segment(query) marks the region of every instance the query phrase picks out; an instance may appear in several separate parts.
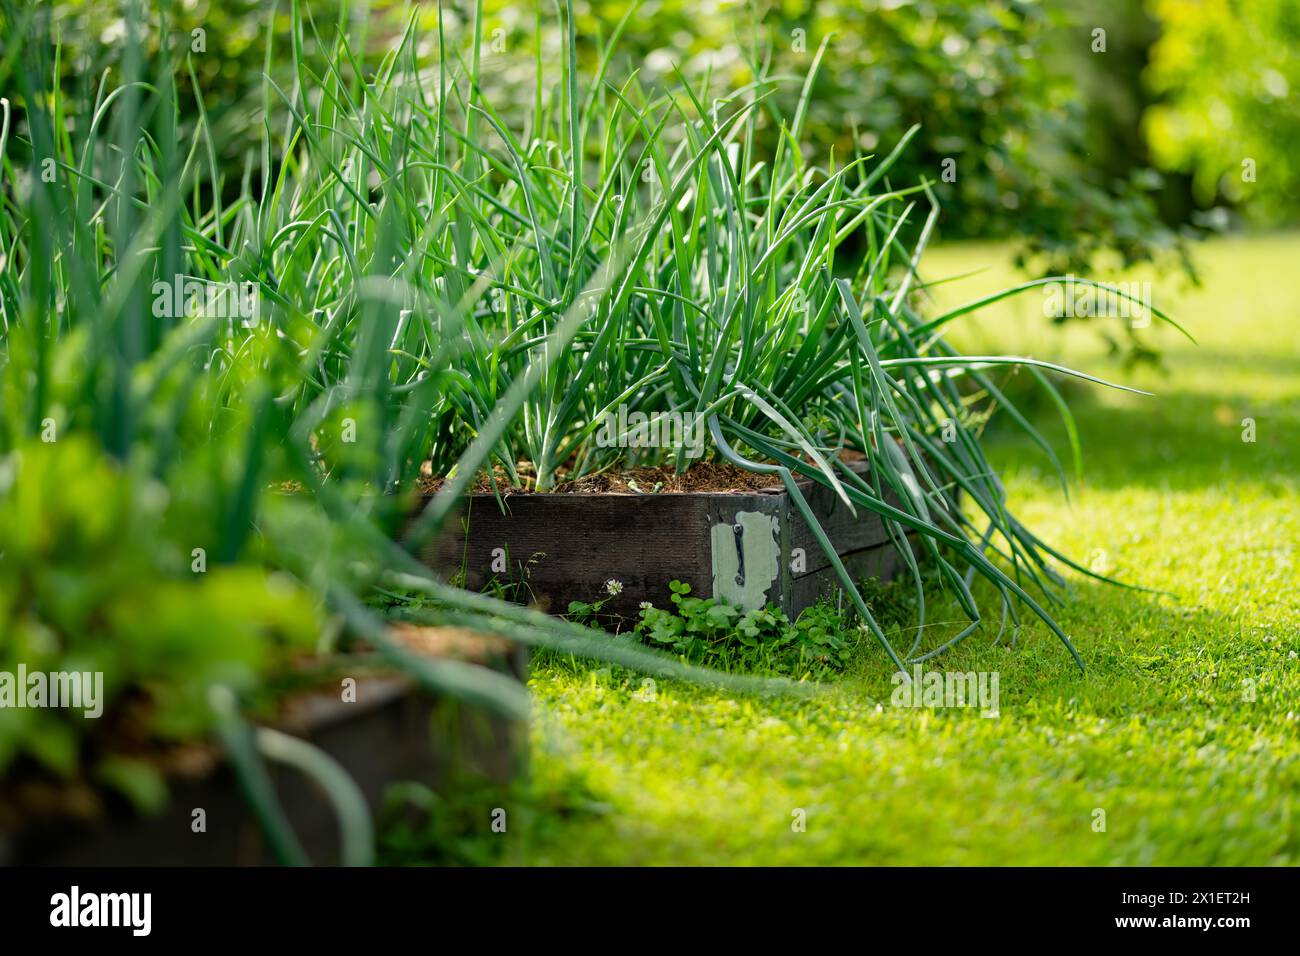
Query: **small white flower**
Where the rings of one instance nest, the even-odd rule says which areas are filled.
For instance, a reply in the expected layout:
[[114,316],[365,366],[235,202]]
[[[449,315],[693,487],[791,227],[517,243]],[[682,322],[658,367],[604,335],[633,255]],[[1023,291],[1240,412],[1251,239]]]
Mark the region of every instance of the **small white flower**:
[[609,596],[616,596],[623,591],[623,583],[615,579],[610,579],[605,582],[605,590]]
[[639,605],[640,609],[646,610],[650,609],[654,606],[648,601],[642,601]]

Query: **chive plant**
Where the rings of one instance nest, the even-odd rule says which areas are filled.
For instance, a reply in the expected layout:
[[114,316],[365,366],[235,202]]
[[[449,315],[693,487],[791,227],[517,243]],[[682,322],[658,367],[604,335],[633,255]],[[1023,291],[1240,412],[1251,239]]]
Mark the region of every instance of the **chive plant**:
[[[541,614],[457,589],[420,566],[411,552],[444,524],[481,471],[536,490],[633,462],[690,465],[686,448],[606,448],[598,432],[621,405],[650,416],[693,415],[706,424],[714,458],[779,477],[812,529],[855,607],[896,667],[931,657],[974,632],[984,620],[970,586],[977,574],[997,593],[1003,629],[1027,607],[1079,658],[1049,612],[1064,584],[1052,560],[1088,574],[1015,520],[969,420],[977,403],[998,404],[1057,463],[1051,448],[996,387],[998,367],[1025,366],[1065,411],[1046,373],[1098,379],[1025,356],[961,356],[942,336],[948,324],[1028,284],[936,317],[923,314],[918,266],[939,212],[927,183],[892,185],[888,174],[907,137],[885,156],[805,157],[800,138],[823,47],[814,60],[792,117],[778,113],[771,94],[784,81],[754,63],[754,83],[721,92],[712,78],[678,75],[672,89],[646,89],[636,76],[609,76],[611,53],[637,8],[632,7],[583,75],[571,1],[557,13],[564,55],[550,76],[539,52],[537,94],[515,103],[489,103],[482,94],[481,4],[468,51],[446,33],[440,6],[429,55],[417,12],[378,59],[352,47],[344,24],[317,24],[301,0],[289,0],[287,50],[267,36],[259,149],[240,163],[222,161],[222,121],[204,103],[188,53],[173,48],[163,7],[157,55],[146,56],[141,4],[129,1],[122,66],[74,93],[63,90],[48,6],[5,3],[5,87],[18,91],[3,113],[4,204],[0,214],[0,381],[5,403],[0,442],[7,451],[38,432],[53,410],[120,459],[144,449],[161,478],[196,460],[210,463],[219,560],[235,562],[256,551],[310,583],[351,632],[376,644],[431,686],[518,714],[519,690],[455,664],[417,659],[392,643],[369,599],[376,588],[424,595],[429,606],[396,608],[398,617],[465,625],[661,673],[742,684]],[[855,512],[883,519],[916,584],[920,616],[910,649],[897,649],[881,630],[807,505],[800,482],[827,485]],[[156,306],[176,277],[257,290],[256,323]],[[924,647],[926,566],[956,595],[969,624],[941,645]],[[423,467],[449,479],[396,544],[390,537],[400,497],[374,492],[411,488]],[[304,484],[329,532],[303,530],[303,517],[264,492],[272,479]],[[342,530],[350,559],[328,560],[305,541]],[[774,155],[757,153],[763,123],[779,131]],[[183,117],[177,105],[187,83],[200,106]]]
[[[661,421],[687,414],[707,423],[714,456],[749,470],[777,474],[808,523],[854,605],[895,666],[927,659],[972,634],[984,620],[969,586],[975,574],[990,581],[999,598],[1002,629],[1026,607],[1046,623],[1082,667],[1078,654],[1047,611],[1064,584],[1050,560],[1090,573],[1053,550],[1015,520],[970,423],[973,404],[995,403],[1030,434],[1065,477],[1051,447],[999,390],[991,374],[1000,367],[1026,367],[1070,419],[1046,372],[1107,384],[1089,375],[1022,356],[960,356],[943,338],[944,327],[986,304],[1034,287],[1032,282],[934,318],[919,315],[917,268],[939,212],[927,183],[892,188],[887,175],[912,133],[885,156],[810,163],[799,143],[824,45],[814,59],[793,116],[778,114],[770,97],[782,80],[754,65],[755,83],[719,94],[707,75],[696,84],[680,73],[671,90],[645,90],[635,77],[609,77],[612,50],[636,8],[617,26],[587,81],[580,83],[572,5],[560,17],[566,52],[552,91],[512,128],[505,118],[509,105],[484,102],[478,49],[454,71],[442,46],[434,102],[428,102],[414,53],[396,55],[410,72],[390,75],[382,93],[403,120],[387,135],[410,147],[409,130],[425,130],[422,156],[399,166],[429,197],[430,215],[413,228],[406,268],[424,273],[460,317],[463,336],[457,356],[427,360],[415,326],[398,330],[396,353],[415,380],[449,362],[460,374],[429,408],[433,468],[473,430],[475,451],[498,463],[509,484],[547,492],[560,482],[631,463],[691,463],[687,448],[636,448],[636,434],[603,443],[598,434],[621,406]],[[799,480],[824,483],[855,511],[881,516],[915,580],[920,616],[910,650],[900,654],[879,628],[806,502]],[[968,626],[937,647],[921,647],[926,622],[922,565],[934,567],[969,619]],[[397,173],[392,149],[368,148],[356,132],[342,135],[353,157],[382,182]],[[412,538],[443,520],[472,476],[459,465],[445,493],[430,505]],[[780,129],[775,156],[756,154],[757,131],[764,122]],[[920,225],[910,249],[900,238],[911,220]],[[866,470],[848,467],[845,450],[866,458]],[[504,398],[510,417],[492,417]]]
[[[413,10],[401,35],[376,62],[351,46],[344,24],[318,26],[300,0],[289,0],[288,82],[268,30],[261,149],[238,169],[220,163],[220,127],[201,102],[196,117],[178,116],[178,83],[193,82],[193,68],[177,51],[144,61],[137,4],[118,86],[103,78],[74,132],[57,77],[58,46],[29,50],[17,77],[25,105],[22,148],[33,172],[54,160],[53,182],[33,176],[25,216],[10,198],[2,238],[14,251],[3,288],[8,370],[29,433],[51,405],[52,344],[78,336],[91,347],[71,411],[119,455],[143,436],[175,454],[174,423],[187,416],[226,436],[245,429],[244,467],[223,504],[222,556],[233,561],[249,537],[268,445],[296,450],[295,473],[336,521],[382,518],[389,499],[360,491],[411,485],[422,466],[451,477],[396,548],[376,536],[374,573],[432,593],[444,621],[491,613],[500,624],[566,641],[589,641],[589,635],[451,588],[417,566],[408,553],[443,524],[481,468],[496,463],[510,484],[538,489],[631,462],[690,464],[686,449],[603,447],[597,432],[621,405],[651,416],[691,415],[706,423],[714,457],[780,478],[812,528],[855,606],[896,667],[930,656],[973,633],[983,619],[969,585],[980,574],[998,593],[1003,627],[1028,607],[1078,656],[1045,608],[1061,600],[1051,559],[1076,567],[1017,522],[967,420],[976,401],[999,404],[1057,463],[1050,447],[996,387],[992,369],[1023,365],[1060,401],[1043,372],[1097,378],[1024,357],[960,355],[943,340],[945,326],[1000,296],[933,318],[918,314],[918,265],[939,211],[926,182],[894,188],[888,175],[907,138],[886,155],[809,161],[799,141],[822,51],[815,57],[793,116],[778,114],[770,94],[784,81],[754,64],[755,82],[720,94],[709,75],[657,91],[607,70],[634,5],[582,77],[571,2],[558,13],[564,55],[553,78],[540,73],[532,102],[492,104],[482,96],[481,6],[467,55],[447,39],[440,11],[431,64]],[[826,484],[856,512],[881,516],[916,582],[920,617],[911,650],[901,654],[882,633],[806,503],[799,480]],[[154,314],[155,285],[177,275],[257,287],[260,325]],[[961,604],[970,624],[942,646],[924,649],[923,565],[933,567]],[[169,373],[203,368],[163,415],[152,405]],[[342,614],[379,641],[382,625],[355,599],[340,596]],[[760,123],[780,130],[774,156],[756,154]],[[914,219],[919,237],[909,249],[899,239]],[[41,15],[9,9],[14,26]],[[866,469],[848,467],[845,450],[865,458]]]
[[[221,123],[202,103],[194,116],[179,113],[181,85],[195,81],[191,62],[173,46],[165,4],[156,27],[158,50],[150,52],[143,3],[127,0],[121,63],[65,90],[50,5],[0,1],[0,165],[0,468],[10,477],[44,440],[98,448],[131,481],[147,479],[168,488],[168,547],[201,545],[213,566],[289,573],[315,595],[334,622],[319,646],[333,651],[339,635],[375,646],[429,688],[516,718],[526,713],[527,697],[520,685],[488,670],[414,655],[392,640],[376,594],[419,592],[437,619],[658,674],[742,689],[794,689],[793,685],[704,671],[634,644],[438,581],[384,531],[395,497],[373,493],[410,478],[431,453],[437,468],[471,476],[498,450],[525,401],[544,384],[554,389],[553,364],[537,357],[511,380],[475,363],[504,360],[519,345],[489,346],[473,312],[486,283],[470,270],[475,220],[448,215],[492,208],[491,163],[475,174],[451,154],[483,133],[473,123],[457,130],[449,62],[430,86],[415,62],[414,25],[372,74],[365,71],[341,32],[327,45],[297,2],[291,6],[293,83],[263,82],[262,147],[241,165],[223,165]],[[369,830],[352,789],[326,759],[247,726],[225,688],[213,689],[213,720],[283,861],[303,859],[261,768],[262,757],[292,764],[317,778],[340,811],[351,862],[364,861]],[[44,639],[72,647],[56,590],[48,593],[0,593],[0,613],[21,615]],[[158,649],[136,646],[148,629],[88,616],[102,632],[76,637],[117,646],[132,678],[148,687]],[[576,306],[545,322],[545,355],[561,355],[586,317]],[[256,311],[209,309],[206,294],[190,297],[191,283],[200,289],[255,290]],[[316,72],[306,63],[304,36],[326,52]],[[0,628],[0,657],[22,652],[8,628]],[[616,262],[591,271],[592,286],[618,276]],[[427,514],[421,532],[435,532],[446,511]],[[309,496],[281,494],[284,481],[307,487]],[[280,55],[267,35],[266,68]],[[4,480],[0,495],[31,484]],[[55,500],[66,488],[41,489]]]

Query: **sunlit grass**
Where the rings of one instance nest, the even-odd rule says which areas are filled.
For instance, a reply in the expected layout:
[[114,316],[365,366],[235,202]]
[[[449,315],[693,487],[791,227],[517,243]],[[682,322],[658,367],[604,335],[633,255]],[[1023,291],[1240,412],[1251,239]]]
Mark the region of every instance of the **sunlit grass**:
[[[563,666],[546,666],[531,681],[546,718],[537,730],[539,775],[580,772],[608,810],[559,821],[515,848],[515,859],[530,862],[838,864],[1294,864],[1300,861],[1300,588],[1300,342],[1295,333],[1300,235],[1218,240],[1205,250],[1206,289],[1177,296],[1175,312],[1201,342],[1199,349],[1171,335],[1161,337],[1168,373],[1140,372],[1152,399],[1104,393],[1076,404],[1086,461],[1084,485],[1067,505],[1051,473],[1024,442],[1001,430],[990,447],[1012,497],[1048,541],[1125,580],[1177,593],[1176,600],[1083,583],[1060,619],[1089,666],[1085,677],[1066,666],[1041,627],[1027,628],[1014,650],[968,641],[938,665],[949,670],[999,670],[1002,717],[984,720],[973,712],[892,709],[890,683],[870,665],[827,698],[804,702],[739,698],[661,683],[655,703],[638,701],[639,682]],[[1106,359],[1092,330],[1045,331],[1040,312],[992,311],[964,345],[1060,356],[1104,370]],[[926,260],[934,274],[955,274],[992,259],[987,248],[939,248]],[[978,281],[1006,284],[1004,273],[946,288],[953,302],[979,295]],[[1258,442],[1242,443],[1241,417],[1256,418]],[[807,810],[807,832],[791,831],[793,809]],[[1098,808],[1106,812],[1105,833],[1092,829]]]

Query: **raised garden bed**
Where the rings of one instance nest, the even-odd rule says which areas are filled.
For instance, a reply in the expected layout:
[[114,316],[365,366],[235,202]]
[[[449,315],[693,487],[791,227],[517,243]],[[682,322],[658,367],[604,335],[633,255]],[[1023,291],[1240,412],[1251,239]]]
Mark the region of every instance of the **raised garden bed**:
[[[163,812],[144,817],[117,800],[105,801],[91,812],[68,812],[77,801],[52,783],[13,784],[9,806],[26,804],[29,811],[20,824],[0,828],[0,865],[96,866],[101,865],[267,865],[275,862],[234,772],[216,746],[200,742],[167,761],[170,798]],[[403,674],[374,674],[356,678],[355,701],[345,703],[336,685],[292,696],[268,726],[311,742],[336,760],[360,788],[373,814],[379,812],[388,785],[413,780],[437,788],[467,775],[505,783],[521,769],[526,755],[526,727],[449,699],[429,694]],[[295,770],[266,763],[281,807],[312,863],[336,864],[340,857],[339,825],[332,807],[317,786]],[[420,643],[436,645],[438,655],[473,661],[526,680],[526,650],[503,640],[452,629],[436,629],[439,633]],[[204,810],[207,832],[193,832],[194,809]]]
[[[688,583],[695,597],[721,597],[747,610],[772,603],[792,617],[839,587],[834,570],[784,488],[778,484],[729,490],[637,492],[576,490],[568,493],[503,493],[499,501],[490,491],[469,495],[465,505],[423,552],[422,559],[443,575],[473,590],[501,588],[507,596],[561,614],[571,601],[590,602],[608,597],[602,612],[626,618],[636,617],[642,602],[669,607],[669,581]],[[800,485],[814,513],[852,576],[889,580],[902,563],[879,517],[859,508],[856,516],[826,487],[809,481]],[[622,585],[612,596],[606,589],[611,580]]]

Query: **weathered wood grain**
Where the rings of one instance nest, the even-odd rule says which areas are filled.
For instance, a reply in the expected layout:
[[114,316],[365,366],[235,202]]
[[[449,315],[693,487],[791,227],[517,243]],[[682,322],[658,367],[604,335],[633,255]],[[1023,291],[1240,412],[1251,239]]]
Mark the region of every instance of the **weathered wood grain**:
[[592,602],[607,596],[606,582],[613,580],[622,584],[623,592],[611,598],[606,609],[613,614],[634,617],[642,600],[667,601],[669,580],[688,582],[699,593],[710,585],[709,557],[697,544],[710,536],[705,504],[696,495],[545,495],[521,494],[502,497],[505,515],[492,495],[471,495],[465,508],[448,522],[448,529],[425,550],[422,559],[451,579],[459,579],[471,591],[500,586],[507,597],[557,613],[565,612],[570,601]]
[[[854,552],[840,555],[842,562],[855,581],[867,578],[876,578],[887,582],[904,571],[906,567],[897,549],[890,543]],[[816,603],[824,598],[831,599],[839,589],[838,579],[833,568],[828,564],[818,570],[795,578],[792,586],[791,599],[794,606],[806,607]]]
[[[472,590],[496,590],[504,596],[555,613],[566,613],[571,601],[590,603],[604,599],[603,616],[634,619],[643,601],[667,608],[670,598],[669,581],[689,583],[694,596],[721,596],[747,607],[754,601],[775,603],[793,617],[812,602],[834,576],[827,558],[783,488],[755,492],[653,494],[555,494],[471,495],[440,536],[424,549],[421,559],[446,577]],[[855,517],[829,488],[803,481],[801,487],[839,554],[861,555],[865,574],[887,576],[895,570],[884,554],[893,550],[881,519],[861,508]],[[622,588],[611,597],[605,586],[615,580]]]

